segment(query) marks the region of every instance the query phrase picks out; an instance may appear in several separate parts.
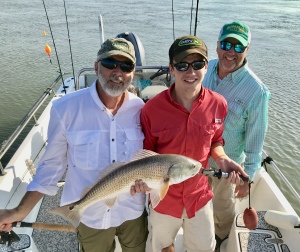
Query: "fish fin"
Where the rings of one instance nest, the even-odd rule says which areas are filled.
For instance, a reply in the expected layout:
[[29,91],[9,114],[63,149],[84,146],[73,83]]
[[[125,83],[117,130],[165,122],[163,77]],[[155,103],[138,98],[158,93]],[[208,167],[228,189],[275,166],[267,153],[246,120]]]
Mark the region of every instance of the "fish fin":
[[48,211],[52,214],[55,214],[60,216],[64,219],[71,223],[74,227],[77,227],[79,225],[81,218],[82,213],[79,208],[73,205],[73,204],[69,204],[71,205],[68,205],[56,208],[50,210]]
[[[100,173],[100,179],[102,178],[113,171],[117,169],[121,166],[125,165],[128,162],[117,162],[108,166],[103,170]],[[131,161],[138,160],[143,158],[152,156],[159,155],[158,153],[148,150],[144,149],[140,149],[135,155]]]
[[165,181],[167,182],[164,182],[160,188],[160,200],[162,200],[166,195],[168,191],[169,187],[169,181]]
[[159,203],[166,195],[169,188],[169,181],[167,181],[162,184],[159,190],[157,189],[152,189],[150,192],[150,200],[153,208],[155,208]]
[[148,150],[144,149],[142,149],[138,151],[131,161],[133,161],[138,160],[143,158],[152,156],[159,155],[158,153]]
[[[116,170],[120,167],[124,165],[129,162],[117,162],[108,166],[100,172],[100,175],[98,181],[94,184],[96,184],[104,177]],[[131,161],[138,160],[143,158],[152,156],[156,155],[160,155],[158,153],[148,150],[144,149],[140,149],[135,155]]]
[[150,193],[150,198],[151,204],[153,208],[154,209],[159,203],[161,199],[160,198],[159,190],[152,190]]
[[109,208],[112,208],[116,201],[117,197],[115,197],[113,198],[107,199],[103,201]]

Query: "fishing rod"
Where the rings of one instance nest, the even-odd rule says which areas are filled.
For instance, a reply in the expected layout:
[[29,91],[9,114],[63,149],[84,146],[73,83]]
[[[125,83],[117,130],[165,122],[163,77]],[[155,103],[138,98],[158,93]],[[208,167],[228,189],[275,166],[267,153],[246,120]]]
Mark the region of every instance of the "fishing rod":
[[174,9],[174,4],[173,0],[172,1],[172,14],[173,28],[173,39],[175,42],[175,24]]
[[23,222],[14,222],[13,224],[12,222],[12,227],[20,228],[21,227],[26,228],[30,228],[42,230],[58,231],[71,232],[76,232],[76,230],[73,226],[69,225],[57,224],[49,223],[33,222],[35,223]]
[[191,32],[192,28],[192,24],[193,12],[193,0],[192,0],[191,11],[190,17],[191,15],[190,24],[190,34],[192,34],[192,30]]
[[[173,30],[173,37],[174,41],[176,39],[175,36],[175,23],[174,6],[174,1],[172,0],[172,14]],[[196,32],[198,20],[198,14],[199,0],[197,0],[196,15],[195,19],[194,36],[196,36]],[[192,25],[194,4],[193,0],[192,1],[191,7],[190,22],[190,34],[192,34]]]
[[267,171],[266,163],[271,164],[272,166],[280,177],[281,177],[285,184],[286,184],[293,194],[297,199],[298,200],[300,200],[300,196],[297,192],[292,185],[281,171],[277,166],[273,160],[264,149],[262,152],[266,157],[261,164],[265,169]]
[[[202,172],[203,175],[208,175],[219,178],[219,179],[222,178],[227,178],[229,177],[229,173],[225,172],[222,172],[221,169],[217,170],[218,169],[203,169]],[[244,182],[248,182],[251,183],[250,179],[243,176],[241,174],[240,177]]]
[[195,23],[194,36],[196,36],[197,23],[198,21],[197,22],[198,18],[198,12],[199,0],[197,0],[196,15],[195,19]]
[[[22,249],[29,248],[30,244],[30,240],[26,239],[25,240],[25,244],[23,238],[21,237],[25,235],[23,234],[18,234],[11,230],[12,231],[6,232],[4,231],[0,231],[0,251],[26,251]],[[14,222],[13,224],[12,222],[12,227],[21,228],[29,228],[41,230],[56,231],[69,232],[74,233],[76,232],[76,228],[72,226],[68,225],[59,224],[45,223],[33,222],[35,223],[23,222]],[[16,248],[11,248],[14,243]]]
[[67,16],[66,7],[65,0],[63,0],[64,2],[64,6],[66,21],[67,28],[68,34],[69,45],[70,53],[72,68],[73,76],[74,81],[75,79],[75,75],[74,70],[73,59],[72,54],[71,43],[69,31],[68,21]]
[[52,31],[48,15],[45,4],[44,0],[42,0],[46,16],[52,39],[53,44],[55,51],[56,56],[58,64],[59,70],[60,76],[61,74],[63,89],[63,90],[66,95],[66,88],[64,84],[64,81],[61,69],[59,60],[56,47]]

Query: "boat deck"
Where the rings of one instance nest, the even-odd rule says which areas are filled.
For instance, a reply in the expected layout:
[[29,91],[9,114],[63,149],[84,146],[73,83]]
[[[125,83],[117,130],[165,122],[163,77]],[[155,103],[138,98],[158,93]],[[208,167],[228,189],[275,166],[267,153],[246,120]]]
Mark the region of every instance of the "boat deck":
[[[34,229],[33,232],[32,237],[38,250],[38,251],[49,252],[59,251],[62,252],[70,252],[70,251],[74,252],[79,251],[76,233],[58,231],[54,231],[42,230]],[[43,222],[59,224],[64,224],[69,225],[69,223],[59,216],[50,214],[48,211],[54,207],[52,206],[59,206],[62,189],[61,187],[59,191],[55,196],[44,196],[36,221],[37,222]]]
[[251,231],[245,227],[243,219],[243,214],[238,214],[232,226],[229,238],[224,241],[221,245],[220,251],[229,251],[252,252],[262,251],[275,252],[280,251],[285,252],[289,252],[291,251],[288,246],[284,241],[285,240],[282,234],[278,228],[267,223],[264,218],[266,211],[258,211],[258,225],[256,229]]

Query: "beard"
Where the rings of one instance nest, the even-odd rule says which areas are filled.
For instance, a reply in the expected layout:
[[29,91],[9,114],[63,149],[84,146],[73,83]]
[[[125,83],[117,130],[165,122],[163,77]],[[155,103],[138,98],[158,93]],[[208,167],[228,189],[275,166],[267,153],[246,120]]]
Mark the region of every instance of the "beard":
[[[104,77],[99,66],[98,71],[98,81],[99,81],[102,88],[107,94],[113,97],[117,97],[123,94],[125,91],[130,85],[132,81],[133,77],[134,76],[130,76],[130,79],[127,81],[126,82],[122,76],[118,76],[114,74],[113,74],[107,79]],[[110,84],[109,81],[113,81],[122,82],[122,86]]]

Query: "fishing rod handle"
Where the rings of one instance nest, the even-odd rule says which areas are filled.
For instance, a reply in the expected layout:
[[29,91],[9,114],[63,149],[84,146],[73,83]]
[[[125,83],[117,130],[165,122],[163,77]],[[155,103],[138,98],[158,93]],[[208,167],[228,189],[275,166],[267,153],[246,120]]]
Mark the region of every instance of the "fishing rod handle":
[[[204,174],[202,175],[211,175],[215,177],[220,178],[222,177],[227,178],[229,177],[229,173],[223,172],[222,173],[221,169],[217,170],[213,169],[203,169],[202,173]],[[239,175],[241,179],[245,182],[251,183],[250,179],[245,177],[241,175]]]
[[76,232],[76,230],[73,226],[67,225],[58,224],[42,223],[37,223],[19,222],[15,222],[11,224],[14,227],[24,227],[36,229],[45,230],[57,231],[72,232]]

